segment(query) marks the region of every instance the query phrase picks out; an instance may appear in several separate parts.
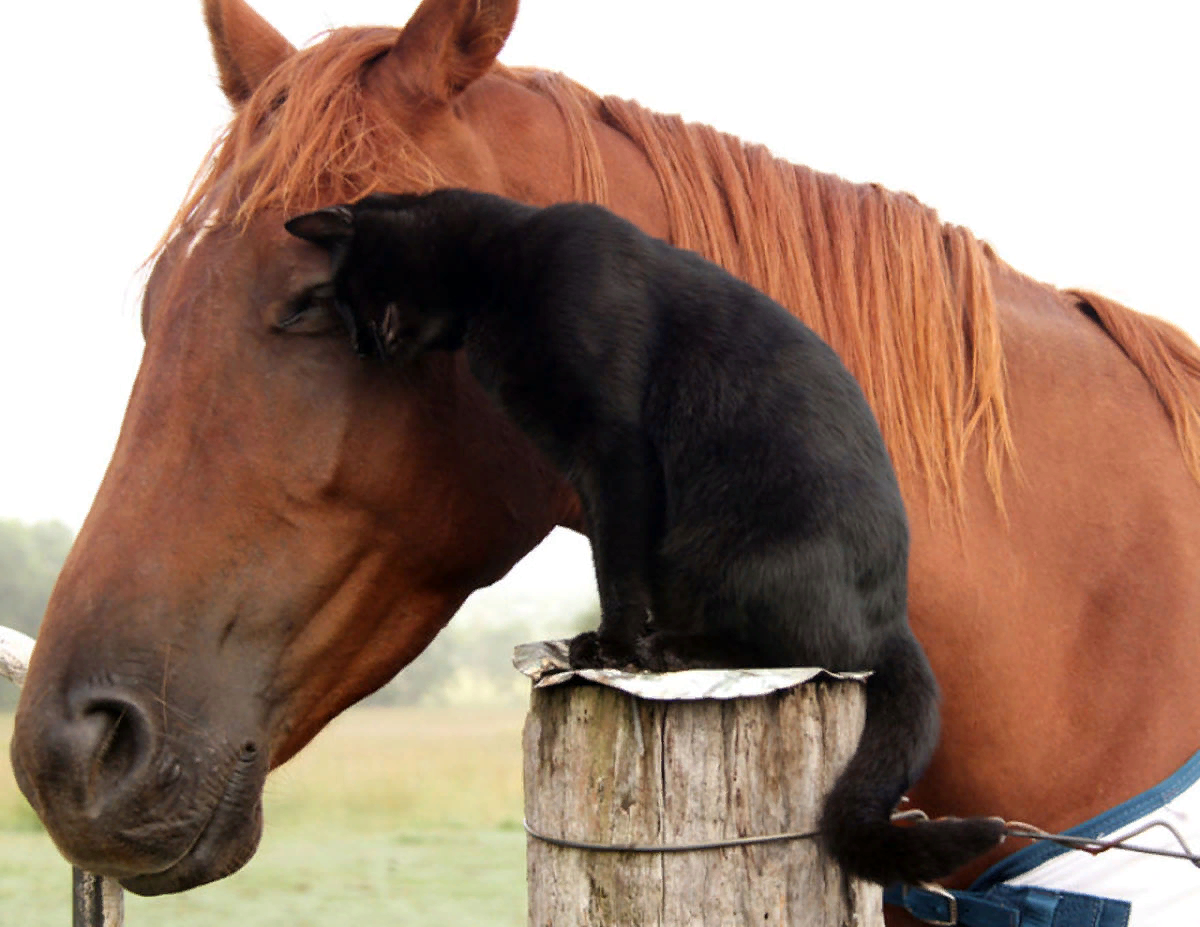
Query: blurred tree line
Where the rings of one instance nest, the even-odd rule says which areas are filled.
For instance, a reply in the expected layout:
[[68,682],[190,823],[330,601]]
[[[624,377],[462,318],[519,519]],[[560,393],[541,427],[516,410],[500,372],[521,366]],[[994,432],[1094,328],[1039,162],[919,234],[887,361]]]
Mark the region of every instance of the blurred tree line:
[[[513,646],[546,635],[546,629],[536,627],[533,621],[507,621],[502,614],[481,619],[474,613],[451,623],[419,658],[402,671],[394,680],[367,700],[368,705],[426,705],[500,703],[521,704],[527,697],[529,683],[510,666]],[[0,519],[0,623],[36,637],[53,585],[72,542],[72,531],[58,521],[29,524],[14,519]],[[554,636],[566,636],[598,624],[598,610],[587,609],[577,615],[561,616],[563,626]],[[0,710],[12,710],[16,701],[16,687],[0,678]],[[502,603],[492,609],[506,611]]]
[[[35,636],[56,578],[73,540],[72,530],[60,522],[54,521],[29,524],[13,519],[0,519],[0,624],[17,629],[31,636]],[[16,688],[0,677],[0,709],[10,710],[16,702]]]
[[509,615],[520,612],[530,602],[491,596],[482,601],[469,600],[450,623],[419,656],[386,685],[367,699],[363,704],[422,706],[457,704],[527,704],[530,682],[514,670],[512,663],[513,648],[519,644],[542,639],[564,638],[597,626],[600,618],[598,602],[568,610],[545,612],[534,618],[512,620]]
[[387,705],[426,706],[453,704],[521,704],[528,697],[529,683],[512,668],[511,657],[514,646],[535,639],[530,629],[520,622],[482,626],[472,623],[452,621],[435,639],[430,646],[390,682],[367,699],[365,705]]

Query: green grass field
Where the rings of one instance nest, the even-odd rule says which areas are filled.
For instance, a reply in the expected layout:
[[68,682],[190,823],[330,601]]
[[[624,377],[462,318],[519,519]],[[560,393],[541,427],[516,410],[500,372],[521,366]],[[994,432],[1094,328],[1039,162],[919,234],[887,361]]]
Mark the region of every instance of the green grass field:
[[[126,894],[127,927],[168,924],[177,927],[239,924],[295,927],[337,924],[474,925],[481,927],[514,927],[525,923],[524,835],[521,829],[521,710],[465,708],[445,709],[358,708],[339,719],[299,756],[268,779],[265,803],[266,831],[257,855],[241,872],[223,881],[179,895],[145,899]],[[62,927],[70,922],[70,872],[16,789],[6,755],[0,761],[0,924],[28,927]],[[11,716],[0,717],[0,740],[7,745],[11,734]]]

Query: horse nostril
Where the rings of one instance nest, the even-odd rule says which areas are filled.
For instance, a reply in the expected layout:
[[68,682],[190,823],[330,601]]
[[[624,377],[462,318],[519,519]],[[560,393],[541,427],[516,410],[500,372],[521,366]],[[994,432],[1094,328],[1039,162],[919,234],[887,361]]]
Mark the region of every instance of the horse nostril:
[[85,770],[86,803],[89,809],[97,811],[134,778],[152,752],[150,727],[142,710],[131,701],[113,696],[92,697],[83,706],[76,726],[76,743],[77,755]]

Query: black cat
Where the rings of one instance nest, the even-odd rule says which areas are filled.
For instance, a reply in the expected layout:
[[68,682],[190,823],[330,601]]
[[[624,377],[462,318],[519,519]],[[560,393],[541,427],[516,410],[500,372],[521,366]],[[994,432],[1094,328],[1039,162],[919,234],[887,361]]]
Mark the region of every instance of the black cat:
[[949,820],[897,827],[890,812],[924,768],[935,746],[938,728],[937,685],[905,614],[908,528],[899,488],[878,427],[859,386],[830,347],[776,302],[693,253],[671,247],[597,205],[565,204],[539,209],[491,195],[444,189],[427,195],[381,195],[293,218],[286,229],[330,251],[334,280],[310,292],[314,306],[339,311],[360,353],[407,363],[425,350],[465,348],[472,374],[571,482],[582,501],[592,543],[602,611],[600,627],[571,641],[573,665],[667,668],[801,665],[869,671],[866,724],[859,747],[826,801],[821,828],[828,847],[847,871],[881,883],[942,878],[1003,839],[998,819]]

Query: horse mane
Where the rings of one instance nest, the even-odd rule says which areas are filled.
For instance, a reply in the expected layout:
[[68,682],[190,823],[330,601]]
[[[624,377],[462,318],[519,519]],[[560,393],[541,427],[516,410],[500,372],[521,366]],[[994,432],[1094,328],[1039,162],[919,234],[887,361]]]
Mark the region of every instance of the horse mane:
[[1093,319],[1118,345],[1145,377],[1172,425],[1190,471],[1200,482],[1200,350],[1188,335],[1177,327],[1159,318],[1144,315],[1103,296],[1087,291],[1071,289],[1066,291],[1080,310]]
[[[908,194],[890,192],[877,184],[857,184],[776,158],[766,148],[673,115],[658,114],[630,100],[599,96],[562,75],[529,70],[508,73],[553,98],[587,160],[600,162],[588,116],[624,134],[644,153],[654,170],[666,203],[671,243],[699,252],[786,305],[833,346],[863,386],[897,466],[925,475],[933,504],[941,497],[962,514],[963,481],[968,451],[978,445],[993,498],[1003,511],[1002,476],[1017,459],[1006,398],[1005,361],[989,265],[1001,263],[989,246],[963,227],[940,222],[936,212]],[[1188,335],[1171,324],[1087,291],[1065,290],[1064,295],[1095,320],[1147,380],[1168,419],[1190,473],[1200,482],[1200,349]],[[604,189],[576,183],[576,197],[604,203]]]
[[[319,40],[286,59],[256,88],[212,146],[180,207],[155,251],[156,256],[176,236],[193,232],[206,222],[222,221],[243,224],[256,214],[272,207],[291,213],[355,199],[376,191],[429,191],[452,182],[367,92],[365,77],[369,66],[393,47],[400,33],[399,29],[343,27],[322,34]],[[289,107],[289,100],[302,101]]]
[[[1001,476],[1016,457],[1006,398],[1005,364],[988,264],[996,258],[967,229],[941,222],[936,213],[911,196],[849,181],[775,158],[762,146],[613,97],[600,97],[561,74],[495,65],[492,73],[518,82],[554,102],[567,125],[576,199],[608,204],[608,185],[592,123],[600,122],[626,135],[647,157],[663,190],[672,244],[699,252],[791,309],[835,348],[860,383],[877,417],[898,470],[925,475],[932,503],[943,499],[961,514],[968,449],[978,443],[994,498],[1002,505]],[[212,220],[243,223],[265,208],[296,212],[385,190],[425,191],[455,184],[365,89],[368,67],[394,45],[400,30],[389,28],[334,29],[281,64],[242,106],[214,145],[158,248]],[[1200,479],[1200,422],[1191,399],[1164,403]],[[1171,375],[1154,385],[1161,397],[1171,395]]]
[[[924,474],[935,498],[944,498],[961,510],[967,451],[977,440],[984,455],[986,477],[999,504],[1005,463],[1016,459],[1006,400],[1004,357],[987,263],[995,256],[965,228],[941,223],[936,213],[907,194],[894,193],[874,184],[860,185],[773,157],[766,147],[612,96],[601,98],[563,76],[513,71],[512,76],[551,95],[561,110],[580,110],[625,135],[647,156],[666,199],[671,243],[699,252],[791,309],[836,349],[865,391],[897,466]],[[604,202],[590,191],[577,190],[575,195]]]

